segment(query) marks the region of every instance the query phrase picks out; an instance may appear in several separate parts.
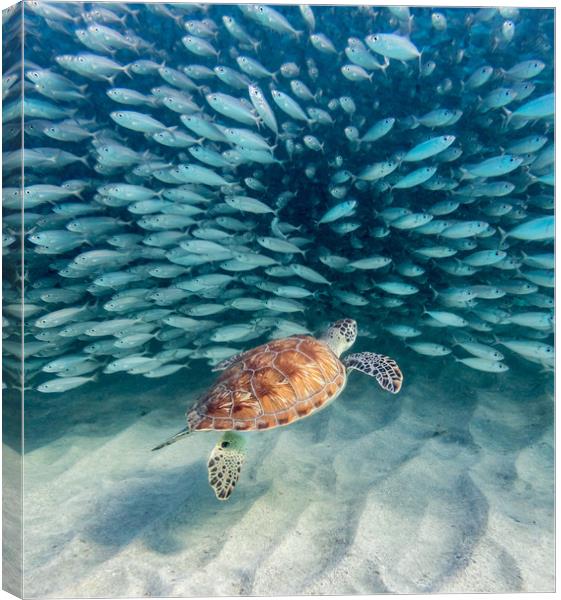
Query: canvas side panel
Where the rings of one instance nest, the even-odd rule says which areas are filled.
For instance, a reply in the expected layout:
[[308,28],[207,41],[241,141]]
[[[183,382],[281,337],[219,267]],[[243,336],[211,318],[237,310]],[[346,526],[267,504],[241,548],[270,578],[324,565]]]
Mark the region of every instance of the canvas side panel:
[[3,168],[3,191],[9,188],[3,199],[3,305],[4,309],[3,332],[3,451],[2,478],[3,510],[3,560],[2,564],[3,580],[3,589],[17,596],[23,596],[22,470],[22,420],[23,403],[21,382],[24,369],[22,341],[23,313],[23,289],[21,277],[23,262],[21,247],[23,221],[21,197],[22,173],[22,79],[21,75],[23,52],[23,2],[2,11],[3,51],[2,75],[3,79],[3,128],[2,132]]

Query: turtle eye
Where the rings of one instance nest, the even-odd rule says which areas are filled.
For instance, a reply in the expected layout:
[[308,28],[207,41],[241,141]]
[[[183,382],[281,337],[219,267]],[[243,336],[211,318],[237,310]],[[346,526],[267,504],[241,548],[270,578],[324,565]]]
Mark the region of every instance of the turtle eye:
[[226,448],[230,446],[230,442],[226,441],[225,441],[221,443],[221,447],[224,448]]

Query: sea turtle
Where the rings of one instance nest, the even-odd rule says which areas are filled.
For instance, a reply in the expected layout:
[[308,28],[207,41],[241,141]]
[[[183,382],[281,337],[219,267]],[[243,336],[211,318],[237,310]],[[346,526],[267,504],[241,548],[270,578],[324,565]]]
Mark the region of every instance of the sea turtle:
[[214,367],[213,371],[224,371],[207,392],[202,395],[186,415],[188,426],[154,449],[158,450],[195,431],[219,430],[225,432],[212,451],[208,463],[209,482],[219,500],[227,500],[236,486],[245,457],[244,438],[235,431],[253,431],[269,429],[285,425],[312,414],[332,402],[343,390],[347,382],[347,372],[353,369],[374,377],[383,389],[395,394],[401,390],[403,376],[395,361],[385,356],[369,352],[354,353],[340,360],[339,356],[352,346],[357,336],[357,323],[351,319],[342,319],[332,325],[320,339],[305,335],[297,335],[272,341],[228,358]]

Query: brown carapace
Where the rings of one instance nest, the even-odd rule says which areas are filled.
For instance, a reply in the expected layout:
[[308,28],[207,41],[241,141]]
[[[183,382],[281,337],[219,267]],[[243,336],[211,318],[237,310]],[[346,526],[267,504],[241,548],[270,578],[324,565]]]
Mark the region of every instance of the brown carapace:
[[309,336],[295,336],[262,345],[242,355],[239,360],[228,367],[188,413],[187,418],[190,430],[262,430],[289,424],[316,411],[338,396],[346,382],[346,368],[328,345]]

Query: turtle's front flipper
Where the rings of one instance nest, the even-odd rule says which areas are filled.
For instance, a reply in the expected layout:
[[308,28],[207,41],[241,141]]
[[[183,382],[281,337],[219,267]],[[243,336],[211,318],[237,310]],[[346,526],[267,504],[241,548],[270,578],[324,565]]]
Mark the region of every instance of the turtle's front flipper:
[[383,389],[395,394],[399,392],[402,386],[403,380],[403,376],[396,362],[389,357],[374,353],[369,352],[353,353],[342,360],[347,369],[354,369],[375,378]]
[[208,463],[208,476],[210,485],[214,490],[217,498],[222,501],[227,500],[233,491],[239,478],[242,466],[245,460],[245,440],[239,435],[232,432],[226,432],[221,438],[214,448],[210,455]]

